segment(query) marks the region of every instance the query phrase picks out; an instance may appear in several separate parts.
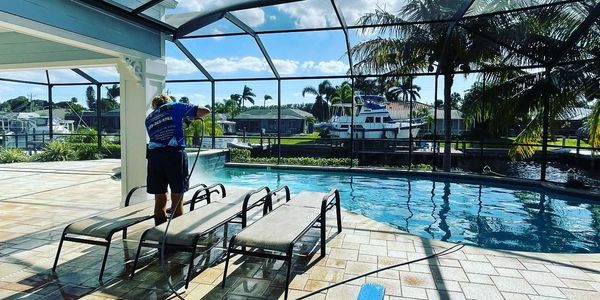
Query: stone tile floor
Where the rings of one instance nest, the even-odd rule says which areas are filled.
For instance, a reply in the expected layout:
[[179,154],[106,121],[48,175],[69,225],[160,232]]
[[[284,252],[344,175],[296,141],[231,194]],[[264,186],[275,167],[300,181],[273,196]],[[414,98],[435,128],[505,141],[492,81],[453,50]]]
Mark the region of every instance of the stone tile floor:
[[[51,269],[59,238],[64,226],[76,220],[118,207],[120,200],[120,183],[110,178],[119,160],[0,165],[0,288],[0,298],[19,299],[116,299],[160,299],[173,298],[154,249],[145,251],[134,280],[128,279],[140,232],[153,224],[147,222],[133,228],[127,239],[123,240],[118,236],[113,240],[104,281],[100,283],[97,278],[103,253],[102,247],[65,242],[56,274],[51,273]],[[386,299],[600,299],[600,254],[552,254],[500,251],[462,246],[451,254],[398,267],[370,275],[318,294],[308,299],[355,299],[363,282],[376,282],[386,286]],[[338,235],[334,228],[328,228],[327,256],[320,258],[318,254],[318,230],[310,231],[296,249],[292,281],[290,285],[290,299],[296,298],[334,283],[380,268],[420,258],[450,248],[452,244],[416,237],[359,215],[343,211],[343,232]],[[285,266],[282,262],[237,256],[233,258],[225,289],[220,288],[223,272],[223,253],[219,239],[213,239],[212,248],[196,258],[193,278],[187,291],[181,289],[187,271],[186,264],[190,254],[178,253],[168,256],[168,277],[186,299],[282,299],[285,282]],[[232,233],[239,229],[231,225]],[[332,213],[330,224],[335,224]]]

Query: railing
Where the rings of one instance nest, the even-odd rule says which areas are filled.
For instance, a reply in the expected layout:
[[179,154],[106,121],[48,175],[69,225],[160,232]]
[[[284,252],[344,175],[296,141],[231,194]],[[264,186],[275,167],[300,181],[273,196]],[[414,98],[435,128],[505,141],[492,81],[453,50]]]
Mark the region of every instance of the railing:
[[[435,171],[441,168],[445,144],[442,138],[414,138],[412,144],[408,140],[386,139],[370,139],[356,138],[352,139],[328,138],[309,136],[282,136],[280,143],[276,135],[247,135],[229,135],[213,137],[218,140],[233,141],[240,143],[251,143],[253,155],[277,158],[288,157],[333,158],[346,158],[357,159],[362,166],[377,166],[386,165],[408,170],[427,168]],[[534,147],[534,155],[528,160],[536,162],[541,159],[541,143],[526,144],[507,141],[485,141],[470,139],[454,138],[450,144],[454,166],[458,162],[461,167],[459,171],[483,174],[485,165],[500,161],[507,163],[512,161],[508,154],[509,149],[517,145]],[[590,147],[577,137],[558,137],[553,141],[549,141],[547,154],[551,163],[567,163],[571,166],[580,166],[585,170],[596,169],[600,148]],[[0,146],[21,148],[31,152],[39,150],[50,140],[47,133],[21,133],[12,135],[0,134]],[[97,135],[74,133],[64,134],[54,133],[54,139],[64,140],[68,137],[90,137],[95,144]],[[103,141],[110,141],[115,144],[120,144],[120,134],[101,134]],[[202,148],[212,148],[212,136],[205,136]],[[193,141],[188,147],[199,147],[194,142],[200,141],[190,136],[188,140]],[[226,148],[228,143],[221,143],[221,148]],[[468,162],[469,168],[464,167]]]

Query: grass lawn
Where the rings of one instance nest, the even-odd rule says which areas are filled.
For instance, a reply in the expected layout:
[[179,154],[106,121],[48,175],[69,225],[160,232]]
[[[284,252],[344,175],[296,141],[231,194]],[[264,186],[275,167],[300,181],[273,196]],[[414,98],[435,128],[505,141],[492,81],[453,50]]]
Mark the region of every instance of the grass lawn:
[[[281,143],[289,145],[298,144],[314,144],[318,141],[319,137],[319,132],[314,132],[310,134],[300,134],[288,136],[281,136]],[[253,137],[251,138],[247,138],[246,141],[255,144],[260,144],[260,138]],[[271,137],[271,143],[275,143],[277,139],[276,137]],[[263,138],[263,144],[268,144],[268,138]]]

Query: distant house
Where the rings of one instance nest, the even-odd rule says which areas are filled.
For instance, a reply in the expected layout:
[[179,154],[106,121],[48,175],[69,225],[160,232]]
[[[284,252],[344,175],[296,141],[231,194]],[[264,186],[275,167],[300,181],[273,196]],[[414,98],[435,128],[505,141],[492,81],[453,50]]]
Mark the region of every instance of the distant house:
[[[385,104],[388,111],[389,111],[390,115],[393,119],[400,120],[408,119],[410,115],[410,104],[407,102],[388,102]],[[432,112],[434,108],[430,105],[416,101],[413,104],[413,112],[424,107],[429,108]]]
[[[454,135],[460,135],[467,132],[471,129],[466,126],[464,118],[461,111],[455,110],[451,110],[451,114],[452,126],[451,133]],[[436,135],[444,135],[444,110],[438,108],[437,113],[437,118]],[[432,133],[434,129],[434,122],[428,125],[428,132]],[[434,117],[432,113],[432,118]],[[431,111],[433,112],[433,108]]]
[[576,108],[571,111],[561,116],[557,120],[560,124],[559,128],[553,133],[557,135],[570,136],[575,136],[580,128],[584,126],[584,122],[589,116],[592,112],[592,110],[587,108]]
[[[260,133],[261,129],[265,129],[265,133],[277,133],[277,120],[278,114],[277,109],[273,108],[269,109],[251,109],[241,113],[232,120],[236,122],[236,129],[250,133]],[[307,119],[314,118],[312,114],[298,109],[286,108],[281,108],[281,133],[288,134],[309,133],[309,127]]]
[[[116,109],[111,111],[106,112],[102,112],[101,116],[102,128],[102,132],[112,133],[116,133],[120,132],[120,109]],[[68,113],[64,116],[66,120],[73,120],[75,123],[75,127],[78,128],[78,126],[84,126],[97,128],[98,123],[97,120],[97,111],[85,111],[79,114],[73,113]]]

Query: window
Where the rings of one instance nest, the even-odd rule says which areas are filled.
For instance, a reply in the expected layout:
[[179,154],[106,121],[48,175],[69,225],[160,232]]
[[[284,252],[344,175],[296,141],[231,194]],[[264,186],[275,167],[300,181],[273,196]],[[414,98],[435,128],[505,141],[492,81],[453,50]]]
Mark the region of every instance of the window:
[[375,123],[381,123],[381,117],[376,117],[375,119]]
[[373,117],[367,117],[366,119],[366,123],[373,123],[374,119],[373,121]]

